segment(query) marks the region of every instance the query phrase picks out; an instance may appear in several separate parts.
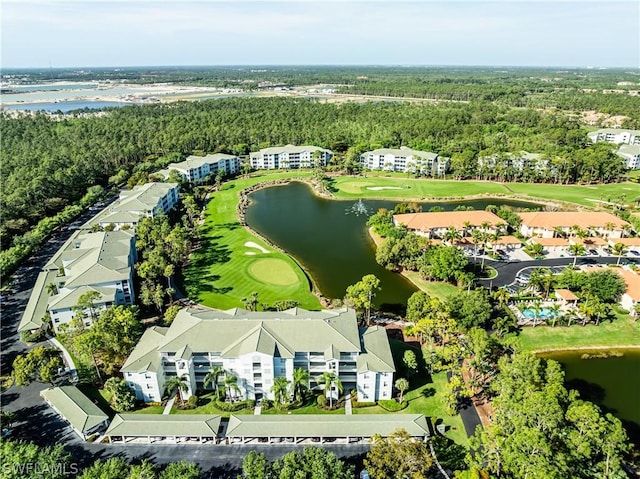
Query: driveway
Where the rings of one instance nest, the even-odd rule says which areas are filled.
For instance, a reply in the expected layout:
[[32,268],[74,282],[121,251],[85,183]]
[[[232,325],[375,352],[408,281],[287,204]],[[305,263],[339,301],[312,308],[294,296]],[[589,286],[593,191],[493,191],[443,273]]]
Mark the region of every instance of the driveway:
[[[482,279],[478,280],[478,284],[488,288],[494,288],[511,285],[521,270],[534,267],[567,266],[573,264],[574,259],[570,256],[565,258],[547,259],[542,260],[522,261],[507,262],[490,260],[485,260],[485,264],[494,268],[497,272],[498,276],[492,279]],[[578,257],[576,265],[611,264],[616,264],[618,257],[600,257],[592,256],[590,257]],[[640,259],[636,258],[624,258],[624,261],[633,264],[640,264]],[[476,263],[481,264],[480,258]]]

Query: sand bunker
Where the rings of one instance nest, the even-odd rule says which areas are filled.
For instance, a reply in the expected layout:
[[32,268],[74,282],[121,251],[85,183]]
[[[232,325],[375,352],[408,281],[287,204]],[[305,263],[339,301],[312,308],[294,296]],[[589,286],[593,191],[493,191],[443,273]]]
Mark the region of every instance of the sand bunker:
[[366,189],[375,191],[384,190],[399,190],[404,189],[400,187],[384,186],[377,186],[375,187],[366,187]]
[[254,248],[259,250],[263,253],[269,253],[269,251],[263,247],[254,242],[251,241],[243,243],[245,244],[243,245],[250,248]]
[[256,255],[256,253],[254,252],[245,252],[245,255]]

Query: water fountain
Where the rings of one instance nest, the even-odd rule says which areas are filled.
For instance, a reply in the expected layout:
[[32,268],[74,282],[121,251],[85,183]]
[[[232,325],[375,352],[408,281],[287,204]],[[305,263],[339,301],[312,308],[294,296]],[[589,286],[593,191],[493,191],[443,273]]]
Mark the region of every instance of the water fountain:
[[356,203],[349,208],[345,209],[345,215],[353,214],[357,216],[364,215],[370,215],[371,213],[370,209],[369,209],[360,198]]

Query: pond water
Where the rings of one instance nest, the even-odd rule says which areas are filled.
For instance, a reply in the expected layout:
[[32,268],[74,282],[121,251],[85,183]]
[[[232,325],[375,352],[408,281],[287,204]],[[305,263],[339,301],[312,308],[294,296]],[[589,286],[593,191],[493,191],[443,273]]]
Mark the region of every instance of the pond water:
[[586,355],[602,355],[603,351],[567,351],[539,354],[543,358],[559,361],[565,369],[567,386],[580,392],[582,398],[592,401],[606,408],[620,419],[630,422],[625,425],[637,443],[640,439],[638,432],[640,428],[640,350],[630,350],[612,351],[616,356],[582,359]]
[[132,103],[124,102],[79,100],[77,101],[70,101],[50,102],[3,105],[3,108],[14,110],[37,111],[55,112],[60,111],[66,113],[71,111],[85,109],[98,109],[110,107],[121,107],[127,105],[132,105]]
[[[246,213],[246,220],[250,226],[293,256],[306,268],[323,294],[331,298],[342,298],[348,286],[358,281],[366,274],[375,274],[381,280],[381,290],[376,298],[377,306],[387,310],[403,310],[408,297],[418,289],[400,274],[388,271],[375,262],[375,246],[367,231],[366,223],[369,216],[381,208],[392,209],[400,200],[382,200],[340,201],[317,197],[306,184],[295,182],[287,185],[262,189],[251,194],[252,203]],[[534,208],[535,204],[501,199],[487,199],[448,203],[422,203],[424,211],[436,205],[441,206],[446,210],[452,210],[460,205],[471,206],[478,210],[483,209],[489,204]]]

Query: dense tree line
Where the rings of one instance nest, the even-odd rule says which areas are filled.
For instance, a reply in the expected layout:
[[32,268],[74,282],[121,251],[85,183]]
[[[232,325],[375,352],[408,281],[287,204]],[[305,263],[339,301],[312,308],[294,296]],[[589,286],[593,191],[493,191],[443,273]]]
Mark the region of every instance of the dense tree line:
[[[261,147],[282,144],[315,144],[343,152],[350,148],[362,151],[369,148],[406,146],[452,156],[455,174],[461,177],[474,177],[473,164],[479,153],[526,150],[561,158],[577,170],[565,178],[570,181],[616,180],[620,175],[619,171],[592,171],[593,162],[578,159],[591,155],[601,159],[601,155],[584,149],[585,134],[576,123],[558,115],[531,110],[515,110],[486,102],[434,106],[387,103],[331,104],[299,99],[271,98],[247,99],[236,98],[207,101],[120,108],[102,116],[51,118],[43,114],[16,118],[3,117],[0,126],[3,144],[0,156],[3,165],[1,209],[5,214],[3,244],[10,247],[12,236],[22,232],[44,216],[49,216],[82,197],[90,186],[121,181],[137,171],[157,168],[197,150],[210,152],[221,151],[242,154]],[[21,219],[26,220],[26,224],[14,222]]]
[[580,399],[576,391],[568,391],[563,384],[564,373],[558,362],[541,359],[532,354],[517,354],[499,359],[499,373],[492,386],[496,394],[493,404],[495,412],[492,425],[485,429],[479,428],[471,442],[470,464],[475,469],[496,478],[542,478],[547,479],[572,477],[577,478],[622,478],[627,477],[622,465],[623,456],[629,449],[626,434],[619,420],[609,413],[604,413],[594,404]]

